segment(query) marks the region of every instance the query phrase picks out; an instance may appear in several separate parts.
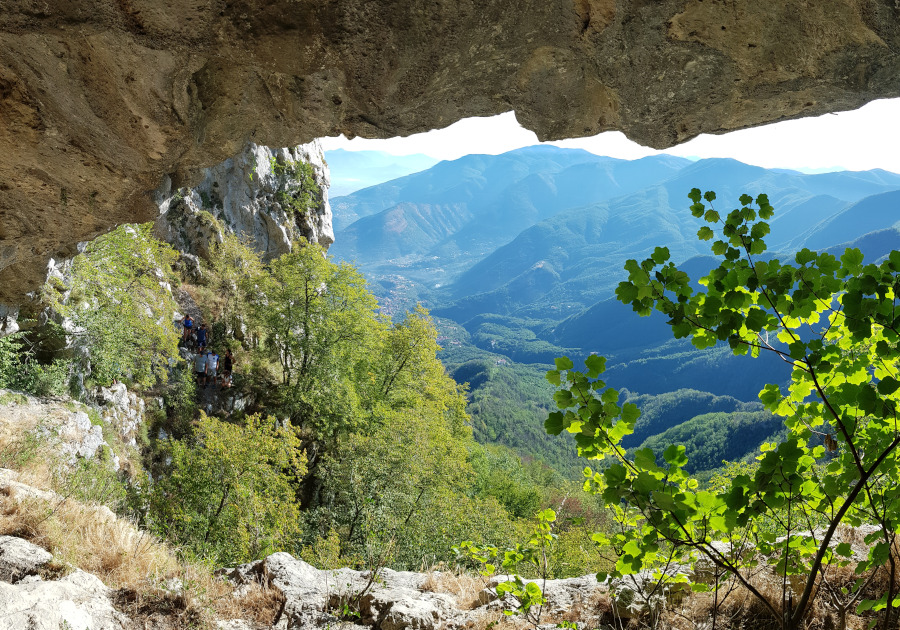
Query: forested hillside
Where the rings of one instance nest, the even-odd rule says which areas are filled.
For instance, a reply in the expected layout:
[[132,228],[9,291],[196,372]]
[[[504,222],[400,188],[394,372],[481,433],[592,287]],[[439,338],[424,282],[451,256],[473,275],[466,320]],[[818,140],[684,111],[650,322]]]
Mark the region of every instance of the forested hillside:
[[[337,233],[336,257],[356,261],[391,313],[421,302],[437,316],[445,347],[441,356],[459,382],[469,382],[471,408],[477,440],[509,444],[522,454],[574,471],[579,465],[572,448],[542,439],[541,418],[548,401],[534,380],[557,356],[568,355],[577,361],[595,352],[607,356],[609,379],[636,397],[682,397],[681,390],[694,390],[689,416],[675,409],[661,415],[648,408],[652,433],[637,427],[634,446],[673,427],[709,427],[708,421],[684,425],[694,417],[724,411],[721,402],[734,399],[730,412],[750,412],[764,383],[789,379],[773,356],[754,361],[732,355],[725,347],[702,353],[687,340],[674,340],[662,313],[642,319],[613,295],[626,274],[622,266],[628,258],[644,258],[659,244],[696,280],[715,265],[705,243],[695,237],[703,221],[687,212],[687,191],[696,186],[714,188],[722,200],[766,193],[777,211],[770,223],[767,257],[784,256],[805,247],[838,252],[848,246],[860,248],[869,260],[879,260],[900,243],[895,227],[900,176],[883,171],[809,174],[751,166],[729,159],[686,160],[662,156],[630,162],[550,147],[532,147],[497,156],[469,156],[335,200],[336,215],[361,218]],[[726,459],[741,458],[759,446],[755,440],[740,441]],[[722,463],[709,450],[703,464],[714,468]]]

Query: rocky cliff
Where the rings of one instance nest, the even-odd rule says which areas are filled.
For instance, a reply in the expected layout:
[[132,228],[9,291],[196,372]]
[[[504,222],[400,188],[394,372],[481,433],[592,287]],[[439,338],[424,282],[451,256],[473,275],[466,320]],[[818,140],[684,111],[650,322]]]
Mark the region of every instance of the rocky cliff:
[[200,182],[203,169],[232,157],[248,142],[271,146],[290,146],[329,134],[387,137],[443,127],[463,117],[515,110],[519,120],[543,139],[590,135],[615,128],[652,147],[667,147],[702,132],[715,133],[781,119],[853,108],[875,98],[898,96],[900,9],[894,0],[748,0],[720,1],[504,0],[395,3],[365,0],[310,2],[303,0],[74,0],[59,2],[6,0],[0,16],[0,304],[16,305],[41,283],[47,258],[70,256],[77,242],[89,240],[120,223],[151,220],[158,212],[152,194],[167,177],[173,190]]
[[274,149],[249,143],[239,154],[213,167],[204,170],[199,184],[190,188],[172,189],[171,180],[167,177],[156,194],[160,212],[154,230],[157,237],[171,244],[182,253],[182,258],[190,267],[187,273],[198,272],[197,257],[208,257],[211,245],[222,240],[223,231],[231,232],[246,240],[268,260],[291,251],[292,243],[301,237],[327,248],[334,240],[331,210],[328,197],[329,173],[321,145],[318,141],[290,148]]

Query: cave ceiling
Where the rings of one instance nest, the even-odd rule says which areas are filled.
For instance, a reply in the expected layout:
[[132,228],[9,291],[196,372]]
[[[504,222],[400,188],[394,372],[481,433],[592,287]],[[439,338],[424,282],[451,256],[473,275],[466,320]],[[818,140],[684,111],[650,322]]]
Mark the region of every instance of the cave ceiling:
[[447,126],[462,118],[514,111],[520,123],[545,140],[587,136],[618,129],[635,141],[657,148],[670,147],[702,133],[719,133],[780,120],[856,108],[873,99],[900,96],[900,3],[887,0],[415,0],[0,0],[0,304],[19,304],[42,283],[48,258],[70,256],[77,245],[123,222],[150,220],[157,212],[153,192],[166,184],[176,187],[196,182],[201,170],[236,154],[246,142],[285,147],[323,136],[394,137]]

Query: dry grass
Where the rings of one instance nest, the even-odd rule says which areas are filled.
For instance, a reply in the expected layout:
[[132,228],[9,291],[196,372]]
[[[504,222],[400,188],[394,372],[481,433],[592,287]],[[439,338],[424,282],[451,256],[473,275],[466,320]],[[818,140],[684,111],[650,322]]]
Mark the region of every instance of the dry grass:
[[577,602],[575,606],[558,615],[547,615],[542,621],[554,623],[567,622],[576,622],[582,627],[596,628],[608,625],[617,625],[613,605],[607,593],[597,589],[585,600]]
[[139,627],[170,628],[214,628],[214,618],[247,620],[267,627],[273,624],[283,608],[284,597],[279,590],[254,582],[237,590],[229,581],[214,576],[208,566],[180,562],[171,548],[126,521],[116,518],[103,507],[83,505],[65,498],[54,502],[28,496],[20,500],[8,491],[0,493],[0,534],[12,535],[26,539],[54,554],[54,560],[47,571],[59,574],[74,566],[95,575],[115,591],[114,600],[116,607],[135,621]]
[[448,594],[454,597],[458,607],[462,610],[471,610],[483,604],[479,599],[479,594],[485,587],[485,582],[482,576],[477,576],[462,571],[429,571],[421,588],[425,591]]
[[173,552],[166,546],[128,522],[114,517],[107,509],[97,506],[88,506],[66,499],[53,502],[31,497],[17,498],[13,492],[0,493],[0,533],[22,537],[50,551],[57,560],[80,568],[95,575],[111,588],[132,588],[150,581],[166,579],[178,573],[181,567]]
[[268,627],[273,626],[281,615],[286,599],[281,591],[264,584],[254,582],[236,590],[231,594],[223,594],[214,600],[214,608],[220,618],[227,619],[244,619]]
[[[0,418],[0,464],[15,470],[0,472],[0,534],[23,538],[51,552],[55,558],[40,572],[45,579],[59,578],[76,567],[95,575],[114,591],[113,600],[117,608],[131,618],[135,626],[160,630],[213,629],[216,619],[242,619],[266,628],[273,625],[284,607],[284,594],[266,584],[252,583],[236,589],[229,581],[214,576],[209,566],[182,562],[173,549],[127,520],[119,518],[101,503],[107,494],[101,486],[109,481],[104,476],[71,474],[60,461],[51,436],[42,431],[36,418],[41,415],[30,409],[16,409],[17,417]],[[82,494],[99,503],[88,504],[70,498]],[[69,409],[54,409],[59,415],[69,414]]]
[[[755,630],[767,630],[781,628],[776,615],[744,587],[739,586],[719,604],[717,626],[724,628],[751,628]],[[711,593],[695,593],[688,596],[678,610],[668,610],[665,616],[666,626],[681,630],[693,630],[700,624],[712,619],[714,601]],[[820,588],[814,592],[807,617],[806,626],[809,630],[829,630],[838,626],[838,612],[829,605],[826,593]],[[775,607],[777,613],[781,615],[781,581],[774,575],[757,575],[751,578],[751,582]],[[854,584],[861,576],[854,571],[854,566],[832,567],[828,570],[829,580],[836,589],[846,588],[851,591]],[[886,571],[882,570],[865,590],[865,597],[876,600],[887,590]],[[847,616],[847,627],[851,629],[863,629],[872,618],[854,615],[855,606],[852,606]]]
[[196,629],[211,630],[215,625],[201,607],[197,606],[189,595],[158,589],[145,588],[140,590],[128,588],[119,590],[114,593],[113,600],[116,609],[125,614],[137,628],[152,628],[162,630],[192,630]]

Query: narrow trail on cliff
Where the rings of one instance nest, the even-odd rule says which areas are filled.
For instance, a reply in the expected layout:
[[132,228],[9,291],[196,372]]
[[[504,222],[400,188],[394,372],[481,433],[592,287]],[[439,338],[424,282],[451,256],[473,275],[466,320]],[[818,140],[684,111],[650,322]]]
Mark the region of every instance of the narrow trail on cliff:
[[[219,385],[211,384],[203,385],[202,381],[197,381],[197,389],[196,402],[197,406],[208,414],[213,414],[229,406],[224,398],[231,398],[222,395],[223,391]],[[201,309],[189,292],[180,286],[172,291],[181,315],[189,314],[198,325],[207,321]],[[182,356],[194,371],[194,361],[196,357],[196,348],[192,346],[186,346],[183,341],[179,343]],[[222,360],[221,352],[217,352],[220,363],[218,373],[221,384]],[[180,335],[181,329],[180,319],[177,323]]]

